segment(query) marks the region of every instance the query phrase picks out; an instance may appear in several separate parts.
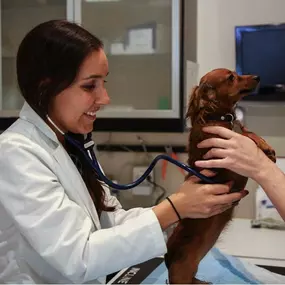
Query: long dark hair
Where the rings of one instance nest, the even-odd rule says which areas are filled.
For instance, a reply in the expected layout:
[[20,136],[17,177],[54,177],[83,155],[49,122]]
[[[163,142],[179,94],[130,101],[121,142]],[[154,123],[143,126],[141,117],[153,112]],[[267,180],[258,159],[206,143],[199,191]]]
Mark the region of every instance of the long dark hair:
[[[92,52],[98,51],[103,47],[103,43],[96,37],[78,25],[64,20],[52,20],[40,24],[32,29],[24,38],[19,47],[17,55],[17,77],[19,88],[23,97],[42,119],[46,121],[46,117],[51,102],[54,97],[73,83],[76,77],[82,63]],[[114,208],[105,206],[105,192],[94,172],[80,152],[66,141],[64,145],[68,153],[77,167],[84,181],[95,204],[97,210],[100,215],[103,210],[108,211],[114,210]],[[78,134],[68,133],[79,141],[83,142],[85,136]]]

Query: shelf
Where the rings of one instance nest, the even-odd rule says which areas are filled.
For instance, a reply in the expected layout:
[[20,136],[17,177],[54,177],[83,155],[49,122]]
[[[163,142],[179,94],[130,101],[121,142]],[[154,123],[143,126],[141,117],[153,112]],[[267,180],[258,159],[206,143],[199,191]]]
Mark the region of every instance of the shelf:
[[105,55],[109,58],[113,58],[120,57],[124,58],[124,59],[129,57],[130,58],[138,58],[142,57],[146,58],[146,57],[150,58],[151,57],[158,58],[163,56],[167,56],[169,57],[171,56],[170,52],[168,53],[164,52],[166,53],[156,53],[134,54],[107,54]]
[[254,107],[265,108],[263,107],[269,108],[278,106],[279,107],[285,107],[285,101],[239,101],[237,105],[241,107]]
[[6,54],[2,55],[2,59],[16,59],[16,55],[4,55]]

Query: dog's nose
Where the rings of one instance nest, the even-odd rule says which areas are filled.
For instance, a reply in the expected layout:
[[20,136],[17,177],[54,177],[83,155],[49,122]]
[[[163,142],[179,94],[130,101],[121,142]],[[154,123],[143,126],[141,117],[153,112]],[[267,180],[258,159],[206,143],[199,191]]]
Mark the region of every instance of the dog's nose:
[[259,82],[260,81],[260,77],[258,76],[254,76],[253,79]]

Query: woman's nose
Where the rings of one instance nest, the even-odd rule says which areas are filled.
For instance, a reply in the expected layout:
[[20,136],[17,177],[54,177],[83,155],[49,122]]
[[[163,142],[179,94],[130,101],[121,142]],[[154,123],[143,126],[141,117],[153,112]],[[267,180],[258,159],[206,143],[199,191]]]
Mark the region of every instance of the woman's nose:
[[106,91],[102,92],[102,93],[97,100],[96,104],[97,103],[99,105],[108,105],[110,102],[110,97],[108,95],[107,91]]

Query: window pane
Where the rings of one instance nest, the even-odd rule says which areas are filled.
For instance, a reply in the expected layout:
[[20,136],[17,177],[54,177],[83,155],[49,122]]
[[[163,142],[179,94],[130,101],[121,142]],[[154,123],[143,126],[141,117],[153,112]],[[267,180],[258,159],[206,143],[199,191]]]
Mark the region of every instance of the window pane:
[[172,52],[171,45],[172,36],[171,32],[172,22],[172,0],[135,0],[86,0],[82,2],[82,26],[98,37],[104,42],[105,50],[107,54],[109,63],[109,71],[108,82],[106,85],[107,90],[111,99],[111,103],[109,108],[120,107],[129,110],[146,110],[171,109],[171,88],[172,84],[171,65]]

